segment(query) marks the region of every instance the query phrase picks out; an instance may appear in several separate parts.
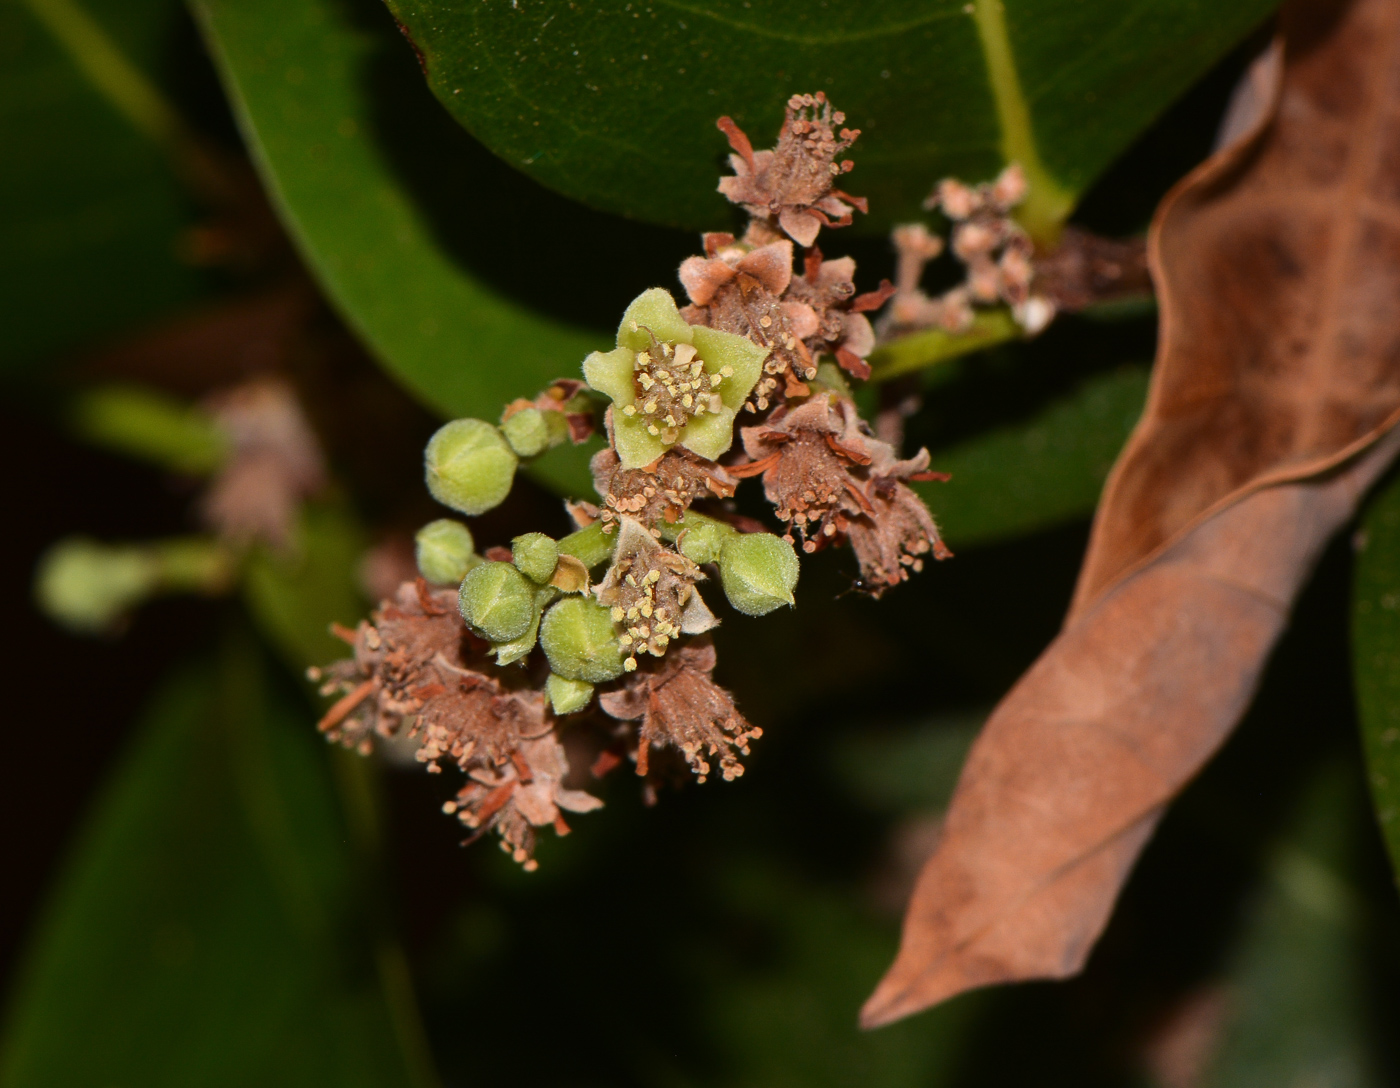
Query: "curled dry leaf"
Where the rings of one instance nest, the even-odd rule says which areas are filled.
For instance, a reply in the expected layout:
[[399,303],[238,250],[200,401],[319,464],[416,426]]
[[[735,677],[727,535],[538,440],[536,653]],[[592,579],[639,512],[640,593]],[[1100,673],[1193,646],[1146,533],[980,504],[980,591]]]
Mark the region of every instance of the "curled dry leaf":
[[1177,185],[1158,211],[1148,248],[1163,314],[1159,355],[1146,412],[1108,482],[1065,629],[994,712],[965,765],[938,848],[921,875],[906,918],[900,955],[861,1013],[866,1027],[890,1022],[970,988],[1011,980],[1064,977],[1080,970],[1134,861],[1169,801],[1215,752],[1246,708],[1295,595],[1326,543],[1400,446],[1400,244],[1400,7],[1389,0],[1356,0],[1348,5],[1294,4],[1280,16],[1286,59],[1277,112]]

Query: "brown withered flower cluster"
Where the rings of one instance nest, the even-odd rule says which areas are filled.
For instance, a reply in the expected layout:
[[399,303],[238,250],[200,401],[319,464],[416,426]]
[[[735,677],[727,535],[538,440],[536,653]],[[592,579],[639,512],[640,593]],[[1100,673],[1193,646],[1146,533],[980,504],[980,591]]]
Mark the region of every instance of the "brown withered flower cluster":
[[930,470],[927,450],[900,461],[890,445],[874,437],[849,399],[822,392],[793,407],[774,412],[764,424],[745,428],[741,434],[754,471],[761,468],[766,494],[779,516],[802,541],[803,551],[811,553],[828,544],[849,542],[856,554],[866,589],[875,597],[922,569],[925,556],[940,559],[952,557],[924,503],[905,481],[947,478]]
[[823,93],[793,95],[787,102],[786,116],[773,150],[755,152],[747,135],[727,116],[716,122],[728,138],[734,153],[730,158],[735,175],[720,180],[719,189],[730,201],[743,207],[752,217],[745,240],[755,245],[780,237],[779,230],[804,247],[813,245],[822,226],[843,226],[851,224],[853,210],[867,211],[866,199],[849,195],[834,187],[834,180],[854,168],[852,161],[836,162],[837,157],[854,143],[861,132],[843,127],[846,115],[834,109]]
[[925,294],[919,285],[926,263],[943,253],[943,241],[920,223],[897,226],[890,235],[898,253],[896,288],[882,331],[938,326],[952,333],[964,332],[973,324],[975,306],[1005,305],[1028,334],[1038,333],[1055,317],[1056,306],[1043,292],[1035,290],[1034,244],[1012,217],[1013,210],[1024,200],[1028,190],[1024,172],[1014,163],[1005,168],[992,182],[971,186],[950,177],[941,181],[923,204],[929,210],[940,210],[952,224],[951,250],[965,268],[964,281],[935,298]]
[[[647,290],[627,308],[612,351],[592,353],[583,364],[588,386],[571,379],[507,406],[499,427],[475,419],[450,422],[430,441],[426,457],[429,489],[442,502],[472,516],[502,500],[519,461],[601,429],[608,443],[590,462],[599,502],[568,502],[578,532],[557,541],[536,532],[478,554],[467,526],[443,518],[419,532],[417,560],[421,573],[346,638],[354,654],[316,675],[337,700],[321,722],[329,738],[364,752],[380,741],[406,741],[430,769],[456,765],[466,782],[446,808],[477,836],[492,829],[513,857],[530,868],[539,828],[568,832],[563,812],[586,812],[602,803],[583,788],[582,767],[596,776],[630,759],[653,797],[656,784],[679,773],[733,780],[760,734],[712,677],[717,658],[708,632],[720,622],[703,595],[719,586],[734,609],[756,616],[794,603],[800,553],[848,543],[860,568],[858,586],[876,597],[949,552],[911,481],[936,479],[926,450],[904,459],[860,418],[846,378],[867,378],[876,336],[869,317],[896,292],[889,282],[860,293],[853,258],[826,259],[815,243],[822,229],[847,225],[866,202],[835,187],[853,165],[840,157],[858,136],[822,94],[792,97],[775,148],[760,152],[728,117],[719,121],[735,152],[719,190],[752,217],[744,234],[711,232],[678,272],[689,301],[682,309],[664,289]],[[780,537],[733,510],[732,496],[747,478],[758,478],[784,529]],[[1009,233],[996,241],[999,270],[1019,243]],[[985,225],[974,208],[965,226]]]

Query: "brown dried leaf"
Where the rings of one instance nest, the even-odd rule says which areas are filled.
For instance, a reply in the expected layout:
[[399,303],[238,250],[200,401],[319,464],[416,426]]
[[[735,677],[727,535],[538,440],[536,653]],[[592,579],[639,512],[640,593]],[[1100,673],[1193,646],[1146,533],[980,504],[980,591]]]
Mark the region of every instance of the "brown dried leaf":
[[906,918],[901,952],[861,1014],[866,1027],[890,1022],[973,987],[1020,979],[1065,977],[1080,970],[1139,851],[1171,798],[1217,749],[1245,709],[1296,593],[1327,541],[1400,447],[1400,320],[1400,156],[1400,6],[1386,0],[1357,0],[1338,12],[1296,3],[1282,14],[1286,69],[1277,112],[1252,138],[1220,152],[1176,187],[1157,212],[1149,252],[1162,310],[1161,345],[1147,410],[1107,486],[1065,630],[995,710],[964,768],[939,847],[920,877]]

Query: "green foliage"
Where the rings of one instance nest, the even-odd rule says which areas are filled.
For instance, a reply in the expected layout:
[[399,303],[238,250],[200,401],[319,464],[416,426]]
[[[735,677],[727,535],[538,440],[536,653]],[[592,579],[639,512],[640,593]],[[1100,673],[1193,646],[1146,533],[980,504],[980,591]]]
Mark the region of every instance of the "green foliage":
[[364,941],[363,899],[322,749],[298,705],[273,689],[251,644],[235,639],[216,666],[187,670],[162,691],[89,819],[61,881],[19,986],[0,1061],[0,1082],[8,1088],[72,1085],[219,1086],[327,1084],[359,1088],[420,1084],[399,1044],[372,946]]
[[1281,1085],[1327,1084],[1347,1088],[1377,1088],[1385,1082],[1376,1067],[1374,1044],[1367,1031],[1365,997],[1367,967],[1366,922],[1362,897],[1344,874],[1354,867],[1354,791],[1345,767],[1328,767],[1310,786],[1292,826],[1272,853],[1263,884],[1246,914],[1243,929],[1224,978],[1225,1028],[1200,1082],[1201,1088],[1276,1088]]
[[[12,373],[45,362],[56,353],[137,324],[198,297],[204,289],[203,277],[177,258],[179,236],[192,223],[192,208],[172,171],[165,150],[143,132],[97,86],[51,29],[55,19],[70,18],[71,0],[33,0],[0,5],[0,205],[0,373]],[[159,71],[179,10],[177,0],[94,0],[84,6],[104,42],[143,72]]]
[[[519,396],[532,396],[560,374],[574,375],[582,358],[604,338],[562,325],[505,298],[448,254],[396,171],[386,150],[370,82],[376,47],[340,0],[197,0],[194,5],[223,74],[242,127],[283,220],[331,300],[380,361],[413,393],[443,415],[497,417],[503,404]],[[463,215],[489,215],[489,209],[472,207],[472,193],[461,193]]]
[[874,921],[845,895],[778,872],[769,866],[732,864],[720,876],[723,893],[746,919],[766,925],[777,938],[768,964],[758,971],[738,971],[726,963],[728,977],[714,977],[706,1024],[735,1073],[723,1082],[730,1088],[844,1088],[856,1084],[869,1088],[940,1088],[952,1084],[972,1020],[981,1003],[977,996],[964,998],[881,1032],[856,1032],[850,1024],[848,1010],[856,1006],[895,949],[893,928]]
[[944,536],[954,548],[1001,540],[1085,517],[1093,510],[1107,474],[1137,420],[1146,396],[1148,375],[1145,368],[1131,367],[1088,380],[1070,396],[1048,405],[1028,422],[1001,428],[933,454],[933,467],[952,476],[949,482],[914,485],[936,513]]
[[789,95],[823,89],[862,133],[857,168],[846,187],[870,199],[874,230],[914,215],[934,182],[947,174],[983,181],[1008,160],[1020,160],[1031,176],[1033,199],[1046,200],[1046,219],[1054,219],[1146,125],[1275,5],[1258,0],[1221,7],[1198,0],[1005,0],[937,0],[885,0],[842,6],[724,0],[700,6],[607,2],[455,3],[450,0],[389,0],[422,55],[433,90],[457,119],[506,161],[570,197],[620,214],[691,228],[713,229],[724,208],[713,189],[725,144],[713,127],[719,114],[730,114],[759,147],[768,146]]
[[1376,813],[1396,872],[1400,875],[1400,476],[1393,475],[1370,502],[1364,514],[1352,594],[1352,665],[1370,787]]
[[344,507],[331,502],[304,506],[293,547],[286,553],[259,546],[247,561],[242,587],[244,598],[261,631],[289,664],[298,669],[327,663],[345,654],[345,644],[331,634],[327,626],[333,622],[352,627],[363,617],[366,603],[357,582],[357,567],[366,547],[363,531]]
[[183,473],[203,475],[217,470],[228,453],[228,439],[206,412],[160,393],[135,386],[106,386],[82,392],[74,401],[70,418],[75,432],[86,441]]

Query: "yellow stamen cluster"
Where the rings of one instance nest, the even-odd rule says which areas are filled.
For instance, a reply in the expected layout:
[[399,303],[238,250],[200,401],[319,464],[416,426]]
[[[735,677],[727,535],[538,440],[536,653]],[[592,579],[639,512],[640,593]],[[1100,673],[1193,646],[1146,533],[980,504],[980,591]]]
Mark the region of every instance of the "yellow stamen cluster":
[[726,366],[716,373],[707,373],[693,345],[659,341],[651,334],[651,347],[637,353],[634,363],[634,382],[637,403],[622,408],[627,416],[643,415],[647,422],[647,431],[668,444],[676,442],[680,431],[691,419],[707,412],[720,412],[722,404],[718,389],[724,379],[733,376],[733,367]]
[[[673,606],[658,602],[656,589],[664,574],[659,567],[647,568],[638,560],[623,578],[626,603],[613,606],[611,613],[614,622],[625,625],[625,632],[618,640],[629,655],[624,662],[624,668],[630,672],[637,668],[636,653],[649,653],[657,657],[662,656],[672,638],[680,634],[679,615]],[[669,595],[674,603],[676,594]],[[684,590],[694,591],[685,585]]]

